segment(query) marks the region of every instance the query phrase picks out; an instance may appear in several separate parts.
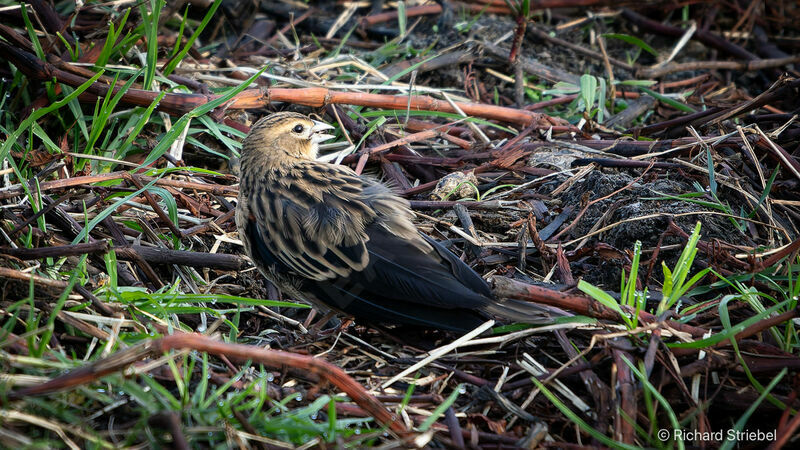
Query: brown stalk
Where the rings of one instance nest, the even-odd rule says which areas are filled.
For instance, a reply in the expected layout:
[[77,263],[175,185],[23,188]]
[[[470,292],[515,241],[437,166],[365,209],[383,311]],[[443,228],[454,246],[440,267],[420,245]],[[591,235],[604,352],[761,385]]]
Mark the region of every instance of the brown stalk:
[[[127,172],[123,171],[119,171],[102,174],[54,180],[41,183],[39,191],[44,192],[106,181],[122,179],[126,177]],[[216,195],[236,196],[238,193],[238,187],[169,179],[167,177],[156,180],[155,184],[177,188],[191,189]],[[20,195],[24,195],[24,188],[20,185],[15,185],[0,189],[0,199],[6,199],[15,197]],[[154,177],[139,175],[140,180],[148,183],[154,180]]]
[[0,254],[12,256],[24,260],[32,260],[53,257],[58,257],[75,256],[94,253],[107,253],[109,248],[108,241],[102,240],[98,240],[90,243],[82,243],[70,245],[33,248],[18,248],[0,247]]
[[178,250],[174,250],[156,247],[146,247],[138,245],[127,247],[114,248],[119,260],[135,261],[139,258],[149,263],[156,264],[173,264],[204,268],[211,268],[220,270],[237,271],[246,268],[248,265],[244,258],[237,255],[230,254],[197,252]]
[[[494,276],[491,281],[494,293],[497,297],[521,300],[548,305],[570,310],[581,314],[600,319],[616,321],[620,320],[619,314],[588,297],[581,295],[572,295],[517,281],[504,277]],[[673,329],[690,334],[693,338],[702,337],[708,330],[670,320],[666,320],[666,324]],[[644,311],[639,311],[639,319],[645,323],[653,323],[658,322],[657,317]],[[628,309],[623,306],[623,310]]]
[[[757,56],[741,47],[732,43],[720,36],[711,32],[699,28],[693,35],[692,39],[697,40],[710,47],[712,47],[738,58],[748,60],[758,60]],[[664,24],[655,20],[650,19],[629,9],[623,9],[621,16],[651,33],[659,34],[676,37],[680,37],[685,33],[684,29],[674,26]]]
[[0,279],[13,279],[28,282],[33,281],[38,286],[43,286],[48,288],[64,290],[68,286],[67,282],[43,277],[29,273],[3,267],[0,267]]
[[775,68],[800,62],[800,56],[791,56],[791,57],[767,59],[742,61],[695,61],[683,63],[671,63],[664,66],[653,68],[643,68],[637,71],[636,77],[640,78],[658,78],[671,73],[701,70],[736,70],[750,72],[768,68]]
[[[153,210],[163,222],[165,222],[172,232],[175,237],[183,237],[183,233],[180,229],[163,210],[155,199],[151,192],[144,189],[143,193],[147,201]],[[138,176],[125,172],[125,179],[133,183],[137,189],[143,189],[144,186]]]
[[[508,60],[512,65],[516,63],[517,59],[525,33],[527,26],[527,18],[525,12],[527,11],[517,11],[515,19],[516,24],[514,36],[509,54]],[[521,79],[516,81],[521,82]]]
[[[232,99],[225,107],[229,109],[255,109],[262,108],[274,102],[284,102],[313,107],[323,107],[330,104],[345,104],[397,110],[423,110],[455,113],[459,112],[449,102],[426,96],[401,96],[352,92],[340,92],[318,87],[310,88],[289,88],[249,89],[242,92]],[[73,86],[78,86],[86,82],[86,78],[57,68],[51,64],[40,60],[30,53],[0,41],[0,56],[13,64],[30,79],[47,80],[54,78],[60,82]],[[558,125],[579,131],[562,119],[554,118],[543,114],[494,105],[474,103],[454,103],[467,115],[513,123],[525,126],[536,124],[544,129]],[[158,105],[157,110],[173,114],[182,114],[221,97],[218,95],[167,93]],[[134,89],[129,89],[122,97],[121,102],[128,105],[147,106],[153,103],[158,95],[157,92]],[[119,92],[120,86],[111,87],[101,81],[97,81],[87,89],[86,93],[101,97]]]
[[[738,342],[763,331],[769,328],[791,320],[796,317],[800,312],[797,308],[792,310],[764,319],[751,325],[735,335],[734,340]],[[731,341],[728,339],[711,346],[704,348],[672,348],[672,353],[677,356],[682,356],[694,354],[702,350],[707,350],[710,348],[719,349],[731,346]]]
[[405,136],[387,143],[376,146],[365,150],[365,153],[374,154],[385,152],[393,148],[405,145],[412,143],[426,140],[441,136],[442,133],[439,130],[433,129],[423,131],[411,134]]
[[[623,359],[633,362],[635,360],[629,352],[617,348],[613,348],[612,353],[616,369],[616,374],[617,388],[619,393],[618,404],[618,412],[615,417],[615,427],[616,439],[621,442],[632,445],[635,443],[636,435],[634,425],[629,418],[635,418],[637,415],[637,402],[636,398],[637,382],[630,368]],[[627,417],[622,416],[623,411]]]

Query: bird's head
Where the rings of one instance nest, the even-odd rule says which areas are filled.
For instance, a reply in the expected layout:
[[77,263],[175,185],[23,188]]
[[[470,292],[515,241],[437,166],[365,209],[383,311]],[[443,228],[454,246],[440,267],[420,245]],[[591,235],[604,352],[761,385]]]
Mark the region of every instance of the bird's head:
[[303,114],[291,112],[278,112],[265,117],[256,122],[251,128],[250,132],[243,142],[242,156],[250,155],[263,157],[269,160],[278,161],[285,159],[316,159],[319,143],[335,137],[325,132],[335,128],[323,122],[314,120]]

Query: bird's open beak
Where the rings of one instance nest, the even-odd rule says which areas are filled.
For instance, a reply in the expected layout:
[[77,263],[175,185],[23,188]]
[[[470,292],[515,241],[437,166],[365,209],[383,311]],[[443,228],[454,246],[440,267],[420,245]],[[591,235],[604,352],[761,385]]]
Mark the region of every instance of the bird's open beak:
[[334,129],[334,127],[326,123],[319,121],[315,120],[313,125],[311,129],[311,138],[314,143],[318,143],[326,141],[335,137],[331,134],[327,134],[326,131]]

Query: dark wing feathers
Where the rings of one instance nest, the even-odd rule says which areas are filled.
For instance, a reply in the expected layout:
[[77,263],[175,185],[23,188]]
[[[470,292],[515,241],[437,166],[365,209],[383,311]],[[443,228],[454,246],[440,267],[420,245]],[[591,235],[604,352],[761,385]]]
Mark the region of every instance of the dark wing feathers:
[[423,234],[423,238],[431,245],[443,262],[448,265],[452,275],[462,283],[473,291],[489,298],[493,297],[492,291],[487,283],[473,270],[465,264],[452,253],[439,243],[430,237]]
[[245,236],[242,236],[243,240],[249,244],[247,250],[251,257],[258,266],[265,267],[276,265],[280,265],[279,270],[284,271],[290,270],[290,268],[276,258],[272,252],[268,247],[262,231],[256,221],[252,220],[248,220],[243,229]]
[[351,278],[357,279],[360,283],[399,301],[421,303],[439,307],[479,309],[487,302],[488,298],[464,285],[442,261],[435,251],[423,252],[405,241],[398,238],[382,227],[372,225],[368,230],[369,240],[367,246],[370,256],[370,263],[364,271],[352,274]]

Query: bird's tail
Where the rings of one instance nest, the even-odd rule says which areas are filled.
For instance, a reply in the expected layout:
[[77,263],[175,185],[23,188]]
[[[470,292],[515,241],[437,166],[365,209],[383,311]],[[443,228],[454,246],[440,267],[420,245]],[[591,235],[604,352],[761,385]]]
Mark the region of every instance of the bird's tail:
[[533,324],[545,324],[552,323],[555,318],[567,315],[567,313],[559,309],[543,305],[511,299],[500,299],[489,303],[485,308],[486,312],[499,317],[518,322]]

